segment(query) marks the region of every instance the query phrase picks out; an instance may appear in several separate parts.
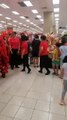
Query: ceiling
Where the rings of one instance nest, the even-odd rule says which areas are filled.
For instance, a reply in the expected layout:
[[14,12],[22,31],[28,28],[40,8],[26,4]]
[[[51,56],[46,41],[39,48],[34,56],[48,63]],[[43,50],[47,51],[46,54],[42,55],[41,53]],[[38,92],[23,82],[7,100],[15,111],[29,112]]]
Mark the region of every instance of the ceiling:
[[[12,24],[11,26],[13,26],[14,24],[14,27],[17,31],[17,29],[22,30],[28,30],[38,32],[43,32],[43,26],[44,22],[42,21],[40,21],[40,19],[37,19],[36,15],[41,15],[41,19],[43,19],[44,17],[43,18],[43,13],[49,11],[47,12],[53,11],[53,7],[52,0],[30,0],[33,5],[34,6],[29,7],[25,6],[25,7],[20,6],[18,3],[18,2],[22,2],[25,0],[0,0],[0,4],[3,3],[10,7],[9,9],[5,9],[0,6],[0,14],[4,14],[1,16],[0,17],[0,21],[7,21],[5,22],[7,23],[2,23],[2,26],[5,27],[6,27],[6,25],[10,26],[11,25],[7,25],[10,23]],[[60,0],[60,17],[59,26],[65,26],[67,25],[66,12],[67,6],[66,8],[67,2],[67,0]],[[35,9],[38,11],[38,14],[36,14],[32,13],[32,10]],[[20,14],[18,15],[16,15],[12,13],[12,11],[16,11]],[[20,16],[22,16],[29,17],[25,19],[21,19]],[[8,20],[4,18],[7,17],[11,18],[11,20]],[[31,20],[27,22],[26,20],[28,19]],[[18,22],[13,22],[13,20],[17,21]],[[0,29],[2,30],[3,28],[1,27]],[[33,24],[31,23],[32,21],[33,23]],[[1,22],[0,23],[1,25]]]

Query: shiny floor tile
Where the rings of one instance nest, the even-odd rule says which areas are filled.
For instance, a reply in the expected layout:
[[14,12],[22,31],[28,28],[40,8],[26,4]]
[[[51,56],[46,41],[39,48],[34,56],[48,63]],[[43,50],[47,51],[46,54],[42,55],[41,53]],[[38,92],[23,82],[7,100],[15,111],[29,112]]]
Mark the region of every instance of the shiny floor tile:
[[1,115],[12,117],[14,117],[19,108],[19,106],[11,105],[7,105],[3,111],[2,110]]
[[49,116],[49,120],[66,120],[66,117],[61,115],[62,116],[55,114],[50,114]]
[[51,103],[44,101],[38,101],[35,107],[36,110],[41,110],[42,111],[49,112],[49,104]]
[[31,109],[21,107],[17,113],[15,117],[16,118],[22,120],[30,120],[33,112],[33,110]]
[[[28,74],[25,72],[21,72],[22,67],[21,65],[19,69],[9,70],[9,72],[6,77],[7,78],[1,79],[0,84],[0,120],[67,120],[67,106],[60,106],[59,103],[61,97],[62,87],[62,82],[60,78],[57,77],[59,76],[54,76],[51,74],[46,76],[45,73],[46,71],[44,70],[42,74],[38,73],[38,69],[40,68],[35,68],[31,67],[32,70],[30,74]],[[67,101],[67,96],[66,94],[65,100]]]
[[24,98],[22,97],[15,96],[10,100],[9,104],[16,105],[20,106],[24,100]]
[[48,118],[49,114],[45,112],[39,111],[34,111],[33,116],[32,114],[32,119],[30,120],[48,120]]
[[24,102],[23,102],[22,106],[25,107],[29,108],[34,109],[36,104],[36,100],[35,99],[25,98]]
[[4,116],[0,116],[0,120],[13,120],[13,118],[6,117]]

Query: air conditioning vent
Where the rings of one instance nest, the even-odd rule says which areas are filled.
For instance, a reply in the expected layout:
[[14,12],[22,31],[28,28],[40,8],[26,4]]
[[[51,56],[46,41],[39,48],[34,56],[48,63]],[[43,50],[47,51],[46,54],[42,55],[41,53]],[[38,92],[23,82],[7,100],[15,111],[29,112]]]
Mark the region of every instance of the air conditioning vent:
[[28,7],[23,3],[25,2],[18,2],[18,4],[22,7]]
[[29,17],[27,16],[23,16],[27,19],[29,19]]
[[39,20],[40,19],[36,17],[35,20]]

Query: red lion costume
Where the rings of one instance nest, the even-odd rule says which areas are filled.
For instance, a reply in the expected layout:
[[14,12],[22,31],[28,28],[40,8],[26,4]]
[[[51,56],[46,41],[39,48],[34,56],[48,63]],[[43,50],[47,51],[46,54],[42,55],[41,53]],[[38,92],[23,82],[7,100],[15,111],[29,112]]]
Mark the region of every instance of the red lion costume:
[[8,59],[7,55],[6,46],[2,36],[0,36],[0,71],[2,75],[3,79],[5,76],[5,75],[8,71]]

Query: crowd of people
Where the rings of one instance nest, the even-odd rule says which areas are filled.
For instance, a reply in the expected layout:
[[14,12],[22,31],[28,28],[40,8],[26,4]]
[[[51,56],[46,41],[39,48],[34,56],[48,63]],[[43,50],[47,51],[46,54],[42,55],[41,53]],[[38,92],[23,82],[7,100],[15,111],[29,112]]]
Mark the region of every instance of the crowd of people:
[[[31,69],[29,63],[32,63],[34,68],[38,67],[40,68],[39,73],[42,73],[44,68],[45,68],[47,72],[46,71],[45,75],[49,75],[50,73],[50,69],[48,68],[52,68],[53,70],[53,75],[56,75],[62,78],[63,76],[64,82],[63,84],[64,86],[63,90],[60,104],[64,104],[64,99],[67,89],[67,35],[65,35],[60,38],[58,37],[56,38],[51,35],[43,35],[43,34],[39,36],[38,34],[35,34],[33,39],[30,42],[29,40],[29,36],[28,36],[23,33],[20,34],[20,38],[16,32],[12,32],[8,37],[0,35],[0,72],[2,77],[5,78],[5,75],[9,72],[9,68],[10,69],[14,70],[14,68],[19,68],[19,64],[22,64],[23,68],[22,68],[21,72],[23,72],[27,69],[26,68],[28,69],[27,73],[29,74],[31,71]],[[60,70],[60,75],[59,73]]]

